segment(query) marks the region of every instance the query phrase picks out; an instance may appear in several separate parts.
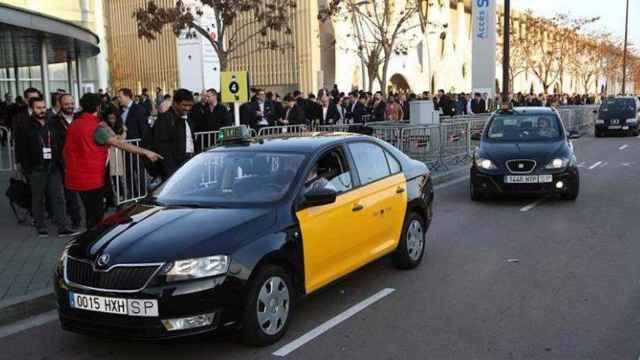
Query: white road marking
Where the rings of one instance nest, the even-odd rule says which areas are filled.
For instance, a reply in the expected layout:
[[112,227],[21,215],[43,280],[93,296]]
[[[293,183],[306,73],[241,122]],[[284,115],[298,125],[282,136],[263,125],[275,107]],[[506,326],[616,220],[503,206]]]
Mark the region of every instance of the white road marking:
[[628,144],[626,144],[621,146],[620,145],[619,150],[623,150],[627,148],[628,146]]
[[371,305],[394,292],[396,289],[389,288],[385,288],[372,296],[353,306],[342,313],[329,320],[307,333],[297,339],[282,347],[273,353],[274,356],[282,357],[286,356],[300,347],[319,336]]
[[591,170],[597,167],[602,164],[602,161],[599,161],[597,162],[590,167],[588,168]]
[[545,199],[540,199],[520,209],[521,212],[526,212],[533,209],[534,208],[541,204],[544,200]]
[[584,168],[586,163],[587,162],[580,162],[582,163],[578,164],[579,169],[580,168]]
[[599,167],[604,167],[608,165],[608,162],[603,162],[601,166]]
[[57,310],[53,310],[48,312],[28,318],[6,326],[0,327],[0,338],[7,337],[32,328],[38,327],[58,319],[58,315]]
[[621,166],[626,167],[633,167],[631,166],[635,163],[631,162],[627,162],[629,163],[621,163]]

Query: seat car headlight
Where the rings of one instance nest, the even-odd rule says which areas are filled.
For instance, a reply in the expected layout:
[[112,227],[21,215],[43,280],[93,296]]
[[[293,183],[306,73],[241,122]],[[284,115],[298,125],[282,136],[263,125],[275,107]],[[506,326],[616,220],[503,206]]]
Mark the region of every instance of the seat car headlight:
[[597,124],[604,124],[605,121],[602,119],[596,119],[595,122]]
[[638,120],[635,118],[631,118],[626,120],[627,124],[631,123],[633,124],[637,123]]
[[477,167],[486,170],[494,170],[498,168],[495,165],[491,160],[484,158],[478,157],[480,158],[476,158],[475,163]]
[[556,158],[551,161],[545,166],[545,169],[562,169],[566,167],[569,163],[570,160],[566,158]]
[[162,272],[166,277],[166,282],[171,282],[209,277],[226,274],[229,268],[230,262],[229,256],[223,255],[216,255],[207,257],[175,261],[166,265],[162,270]]

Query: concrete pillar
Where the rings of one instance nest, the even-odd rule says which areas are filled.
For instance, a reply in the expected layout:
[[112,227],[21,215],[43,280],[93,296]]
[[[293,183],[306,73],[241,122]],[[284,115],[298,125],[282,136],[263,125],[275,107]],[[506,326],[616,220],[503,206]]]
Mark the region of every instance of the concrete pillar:
[[78,55],[78,50],[77,45],[74,53],[75,57],[75,61],[76,79],[76,87],[77,93],[76,100],[78,107],[79,105],[79,100],[82,95],[82,79],[81,72],[80,59]]
[[104,4],[103,0],[95,0],[94,7],[95,5],[95,14],[96,34],[98,35],[100,42],[99,41],[100,52],[97,57],[98,87],[106,91],[108,84],[109,65],[107,61],[108,57],[108,48],[106,40],[104,9]]
[[48,44],[48,40],[46,37],[42,37],[40,44],[41,50],[41,61],[40,65],[41,75],[42,88],[41,90],[45,99],[46,104],[49,109],[52,106],[49,85],[49,78],[48,57],[47,52]]

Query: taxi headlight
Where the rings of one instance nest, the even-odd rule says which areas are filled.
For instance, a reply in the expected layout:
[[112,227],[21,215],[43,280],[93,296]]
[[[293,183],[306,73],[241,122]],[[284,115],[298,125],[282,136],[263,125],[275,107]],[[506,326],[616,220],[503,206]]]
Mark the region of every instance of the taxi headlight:
[[545,169],[560,169],[564,168],[568,165],[569,161],[569,159],[561,158],[555,158],[545,166]]
[[476,158],[475,163],[477,167],[486,170],[494,170],[498,168],[495,165],[491,160],[483,158]]
[[230,262],[229,256],[222,255],[213,256],[193,259],[181,260],[170,263],[165,266],[162,272],[166,277],[166,282],[172,282],[193,279],[209,277],[226,274],[228,270]]

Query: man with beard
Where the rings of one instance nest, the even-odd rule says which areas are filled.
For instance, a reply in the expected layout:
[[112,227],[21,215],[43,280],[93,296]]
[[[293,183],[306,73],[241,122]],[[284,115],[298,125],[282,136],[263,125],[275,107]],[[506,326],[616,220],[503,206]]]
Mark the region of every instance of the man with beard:
[[20,142],[18,151],[22,154],[21,160],[22,170],[29,180],[32,194],[32,211],[38,235],[42,237],[48,236],[48,230],[44,219],[45,205],[45,196],[50,207],[60,237],[76,235],[76,233],[67,228],[65,216],[65,205],[63,183],[62,144],[59,135],[53,126],[46,122],[46,104],[42,96],[29,99],[30,112],[29,123],[24,125],[24,141]]
[[[59,96],[58,100],[60,105],[60,109],[58,113],[50,118],[50,124],[56,132],[62,146],[63,148],[66,138],[67,128],[70,126],[74,119],[74,111],[75,109],[73,96],[65,93]],[[66,211],[72,222],[72,228],[77,229],[80,227],[81,221],[80,207],[77,192],[65,188],[64,190],[66,205]]]

